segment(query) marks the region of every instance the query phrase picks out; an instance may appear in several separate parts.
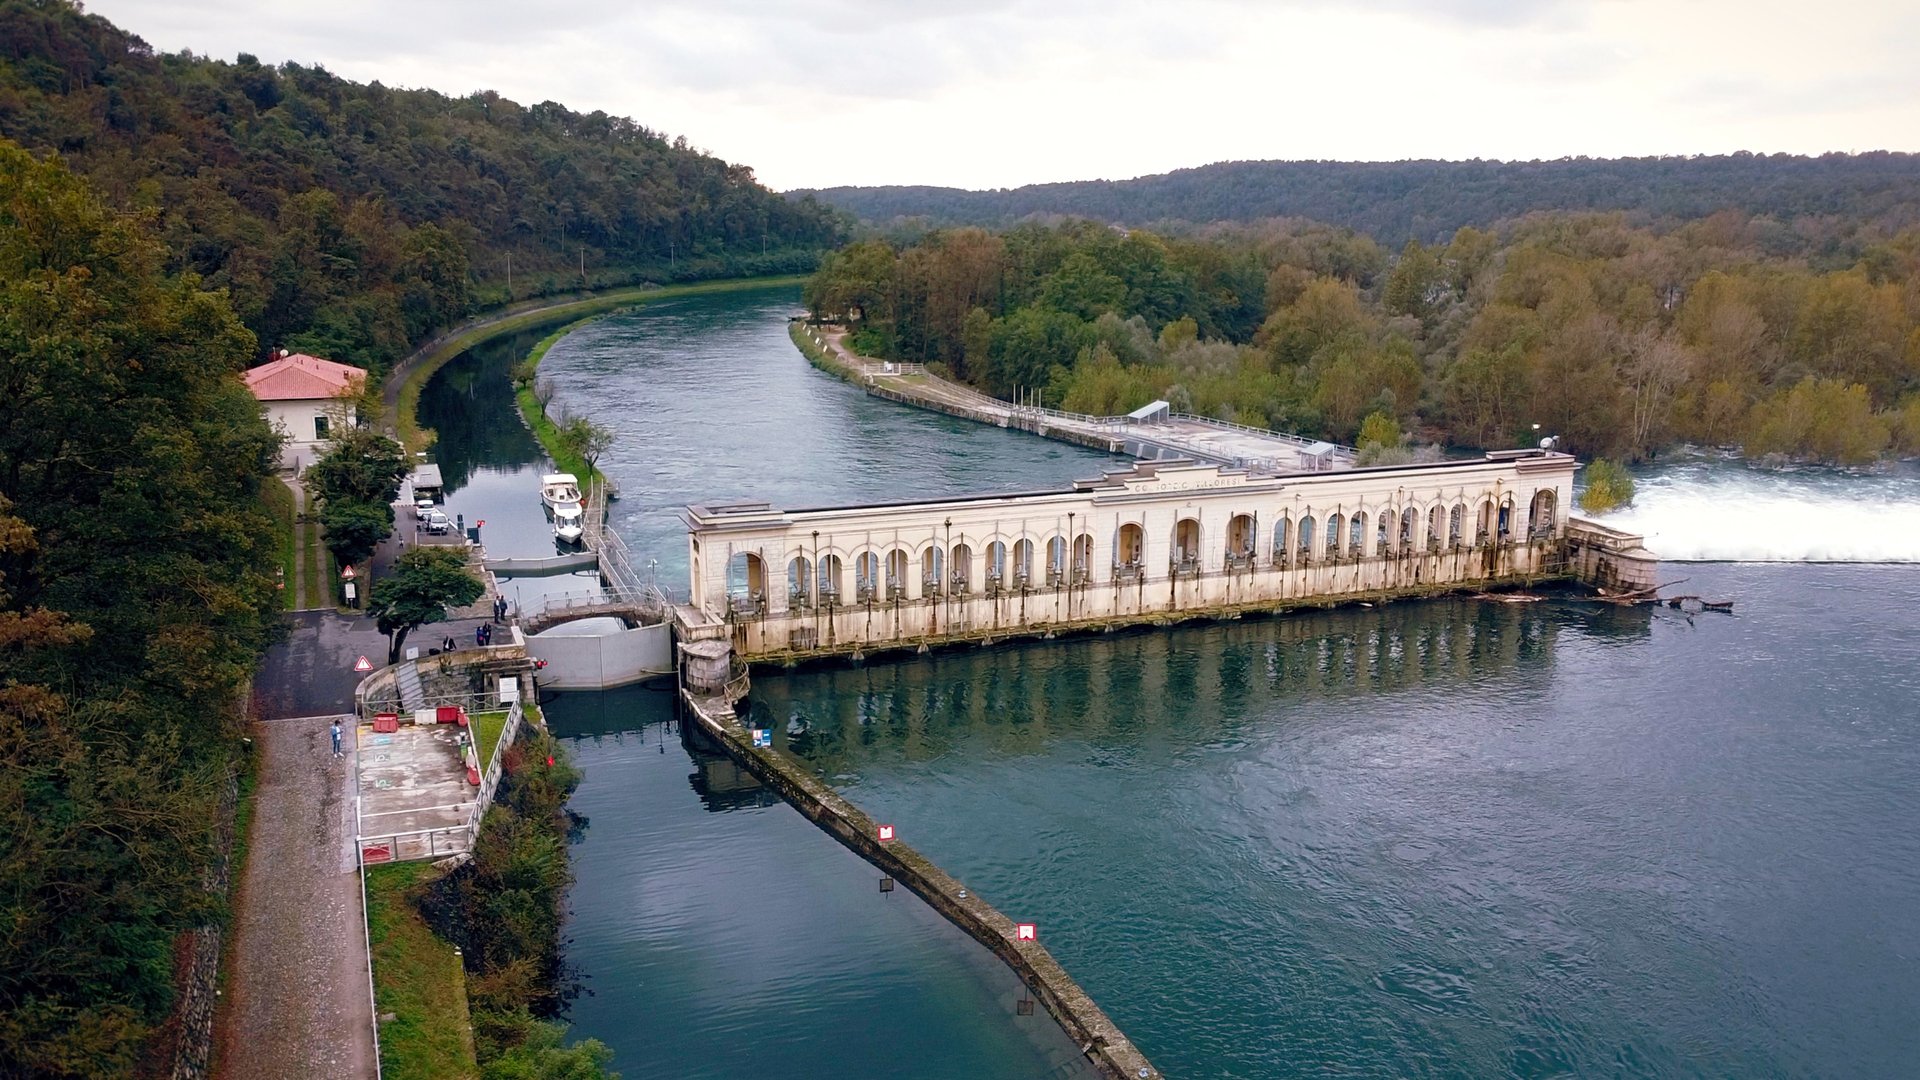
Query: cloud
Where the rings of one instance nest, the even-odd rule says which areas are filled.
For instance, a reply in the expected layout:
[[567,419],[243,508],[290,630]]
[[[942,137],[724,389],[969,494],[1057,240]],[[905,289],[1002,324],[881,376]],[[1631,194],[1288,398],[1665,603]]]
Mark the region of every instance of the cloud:
[[1920,136],[1920,91],[1903,50],[1920,36],[1920,15],[1904,0],[1829,0],[1817,9],[1771,0],[1197,0],[1177,4],[1127,0],[577,0],[561,12],[516,0],[334,0],[326,4],[289,0],[90,0],[89,7],[166,49],[320,63],[346,77],[457,93],[488,87],[525,103],[547,100],[620,114],[747,164],[779,188],[886,182],[994,186],[1091,177],[1123,177],[1234,158],[1534,157],[1884,147],[1909,150]]

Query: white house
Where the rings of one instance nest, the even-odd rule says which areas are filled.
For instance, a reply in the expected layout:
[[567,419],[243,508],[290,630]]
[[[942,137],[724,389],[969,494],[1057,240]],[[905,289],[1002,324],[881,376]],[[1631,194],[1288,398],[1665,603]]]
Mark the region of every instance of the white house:
[[290,354],[282,349],[272,360],[243,373],[249,389],[262,404],[268,423],[287,437],[281,456],[281,466],[298,472],[321,453],[331,424],[357,421],[350,408],[343,406],[342,398],[358,391],[368,373],[363,369],[303,354]]

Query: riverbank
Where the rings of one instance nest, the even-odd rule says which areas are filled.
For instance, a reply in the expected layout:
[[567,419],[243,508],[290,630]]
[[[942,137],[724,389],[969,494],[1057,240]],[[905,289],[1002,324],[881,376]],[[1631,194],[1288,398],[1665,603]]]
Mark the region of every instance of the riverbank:
[[514,387],[515,401],[523,421],[559,471],[572,473],[585,485],[589,485],[602,474],[568,446],[557,423],[547,413],[545,404],[540,399],[538,385],[538,365],[550,348],[574,329],[625,309],[616,309],[577,319],[558,328],[535,345],[518,368],[525,375]]
[[460,354],[492,338],[517,331],[564,322],[578,322],[584,318],[661,299],[781,285],[796,285],[805,281],[804,274],[760,278],[728,279],[679,285],[628,288],[520,305],[479,315],[425,343],[393,368],[383,384],[382,395],[399,440],[412,451],[424,450],[431,441],[430,434],[419,428],[416,415],[420,391],[434,372]]

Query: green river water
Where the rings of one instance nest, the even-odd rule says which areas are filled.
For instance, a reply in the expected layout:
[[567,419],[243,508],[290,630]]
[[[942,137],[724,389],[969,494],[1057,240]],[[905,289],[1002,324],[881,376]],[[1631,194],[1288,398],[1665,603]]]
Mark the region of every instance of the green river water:
[[[902,661],[756,675],[754,707],[782,744],[1005,912],[1037,923],[1048,947],[1169,1077],[1412,1076],[1909,1076],[1920,1057],[1920,732],[1920,568],[1920,533],[1899,533],[1920,503],[1914,476],[1758,475],[1724,463],[1695,462],[1653,474],[1642,529],[1677,557],[1778,559],[1669,567],[1695,591],[1739,600],[1732,617],[1554,601],[1524,606],[1441,600],[944,653]],[[557,697],[548,714],[585,770],[568,951],[588,990],[572,1008],[573,1031],[610,1044],[626,1077],[1027,1077],[1073,1075],[1078,1058],[1046,1017],[1016,1017],[1017,983],[995,961],[905,893],[880,894],[875,871],[678,732],[670,693],[638,689]],[[619,432],[604,467],[622,486],[614,523],[666,584],[685,590],[683,504],[744,495],[792,505],[1052,486],[1099,470],[1102,455],[883,403],[808,367],[785,337],[796,289],[673,300],[583,327],[555,346],[541,366],[565,402]],[[422,400],[422,420],[440,431],[454,510],[489,519],[489,548],[534,555],[547,541],[531,485],[540,458],[502,408],[505,369],[527,342],[484,348],[435,377]],[[1851,515],[1872,539],[1843,541],[1822,525]]]

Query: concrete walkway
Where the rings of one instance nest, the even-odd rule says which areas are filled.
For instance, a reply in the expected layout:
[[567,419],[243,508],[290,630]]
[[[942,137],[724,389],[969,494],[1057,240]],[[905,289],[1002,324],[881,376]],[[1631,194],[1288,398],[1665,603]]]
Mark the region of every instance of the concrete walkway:
[[[331,755],[327,716],[267,721],[254,726],[261,772],[254,805],[247,860],[239,884],[232,927],[233,972],[217,1028],[216,1074],[226,1080],[276,1080],[286,1077],[372,1078],[375,1070],[362,894],[354,848],[351,784],[352,758]],[[344,718],[345,747],[352,747],[351,718]]]

